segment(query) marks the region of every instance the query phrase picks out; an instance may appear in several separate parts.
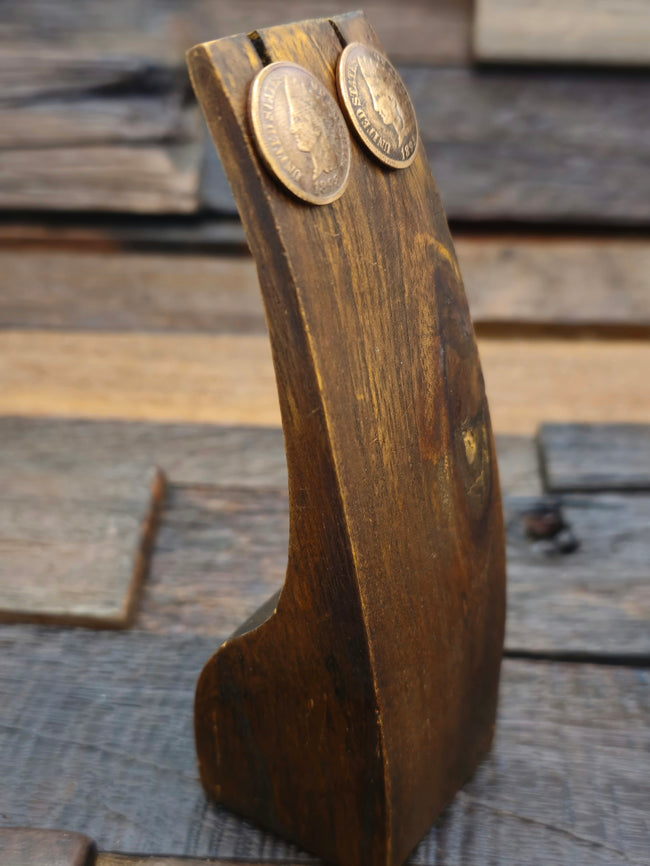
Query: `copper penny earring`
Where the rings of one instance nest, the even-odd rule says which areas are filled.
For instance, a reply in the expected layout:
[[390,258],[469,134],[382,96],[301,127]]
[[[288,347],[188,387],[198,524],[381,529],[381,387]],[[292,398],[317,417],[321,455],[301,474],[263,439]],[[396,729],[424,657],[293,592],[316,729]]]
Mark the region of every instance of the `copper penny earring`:
[[393,168],[406,168],[414,161],[418,143],[418,129],[414,107],[404,83],[396,69],[384,55],[369,46],[355,42],[346,46],[339,59],[337,67],[337,85],[341,101],[360,141],[379,161]]
[[312,204],[325,205],[337,200],[344,191],[349,176],[351,153],[349,134],[340,107],[322,83],[306,69],[292,62],[280,61],[265,66],[256,76],[251,87],[249,99],[249,116],[256,147],[269,172],[297,197]]

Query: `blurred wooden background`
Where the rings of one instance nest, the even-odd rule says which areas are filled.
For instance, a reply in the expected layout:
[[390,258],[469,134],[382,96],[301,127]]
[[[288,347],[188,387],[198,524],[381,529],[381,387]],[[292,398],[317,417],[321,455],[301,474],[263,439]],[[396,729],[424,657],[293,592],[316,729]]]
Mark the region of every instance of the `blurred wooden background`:
[[[206,805],[196,778],[190,728],[192,686],[209,652],[282,582],[287,536],[286,472],[270,351],[255,272],[227,183],[190,90],[183,54],[194,43],[284,22],[348,11],[340,0],[238,0],[21,0],[0,5],[0,617],[15,624],[0,627],[2,695],[0,825],[65,826],[92,835],[104,851],[302,862],[304,855]],[[649,847],[642,762],[648,730],[650,495],[650,0],[401,0],[372,0],[364,9],[408,85],[452,229],[477,331],[500,456],[508,522],[510,606],[499,739],[493,757],[414,855],[419,864],[505,862],[641,863]],[[525,531],[541,499],[560,509],[580,548],[550,538],[532,543]],[[102,635],[70,625],[128,629]],[[105,864],[136,862],[111,855]]]

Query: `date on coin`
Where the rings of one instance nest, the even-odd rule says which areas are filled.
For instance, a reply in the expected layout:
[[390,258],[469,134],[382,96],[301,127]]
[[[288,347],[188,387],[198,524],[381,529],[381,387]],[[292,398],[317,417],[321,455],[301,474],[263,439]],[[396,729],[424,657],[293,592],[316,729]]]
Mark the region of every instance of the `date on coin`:
[[338,104],[322,83],[303,67],[289,61],[279,61],[264,67],[255,78],[250,91],[249,112],[253,136],[259,153],[270,172],[294,195],[312,204],[325,205],[338,199],[346,187],[350,166],[350,140],[346,124]]
[[384,55],[362,43],[350,43],[340,55],[337,70],[337,83],[341,101],[362,144],[380,161],[394,168],[405,168],[411,164],[415,157],[418,141],[418,131],[415,111],[405,85],[396,69]]

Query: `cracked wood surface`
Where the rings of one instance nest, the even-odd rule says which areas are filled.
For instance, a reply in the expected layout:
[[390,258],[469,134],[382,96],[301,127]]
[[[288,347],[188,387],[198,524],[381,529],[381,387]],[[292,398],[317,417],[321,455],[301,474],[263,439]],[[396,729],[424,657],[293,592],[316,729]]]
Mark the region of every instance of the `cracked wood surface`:
[[[0,689],[7,698],[0,709],[1,768],[0,823],[80,830],[94,838],[100,850],[149,854],[289,862],[306,860],[305,854],[208,803],[198,781],[191,726],[192,698],[197,675],[219,638],[140,634],[72,632],[28,626],[0,628]],[[643,862],[650,844],[646,817],[649,671],[642,669],[505,659],[496,740],[493,751],[415,851],[411,862],[422,866],[506,862],[511,851],[514,861],[530,863],[566,862],[595,866]]]

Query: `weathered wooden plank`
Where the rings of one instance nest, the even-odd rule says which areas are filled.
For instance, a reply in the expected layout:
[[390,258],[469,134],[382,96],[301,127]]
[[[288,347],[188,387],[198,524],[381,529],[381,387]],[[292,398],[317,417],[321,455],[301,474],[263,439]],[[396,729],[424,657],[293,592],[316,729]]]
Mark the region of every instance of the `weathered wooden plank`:
[[[254,263],[249,256],[239,256],[40,252],[26,256],[24,250],[0,250],[0,327],[83,329],[111,331],[152,330],[222,333],[266,333],[266,323]],[[551,328],[591,328],[605,335],[614,328],[650,329],[650,242],[640,239],[518,238],[510,235],[485,238],[460,234],[455,243],[465,281],[473,322],[480,336],[486,325],[516,332],[534,324]]]
[[575,424],[543,424],[539,432],[539,442],[541,461],[546,487],[552,492],[611,490],[633,491],[650,490],[650,428],[644,425],[623,424],[599,425]]
[[578,545],[576,550],[563,553],[550,541],[536,541],[526,536],[526,515],[540,500],[507,496],[505,504],[508,549],[508,607],[506,646],[510,652],[574,655],[610,656],[650,658],[650,497],[607,494],[562,496],[562,515]]
[[[0,414],[31,416],[52,415],[56,416],[279,426],[280,420],[276,388],[267,337],[254,335],[102,334],[36,331],[0,331]],[[544,421],[615,422],[650,423],[650,379],[639,377],[636,371],[650,367],[650,345],[648,341],[483,339],[479,343],[494,426],[499,433],[533,434]]]
[[75,440],[61,428],[47,439],[40,439],[22,423],[0,418],[0,620],[60,622],[109,627],[125,627],[132,618],[148,564],[148,556],[163,495],[163,478],[151,463],[130,461],[128,452],[97,453],[89,462],[75,448]]
[[[504,498],[507,523],[508,580],[507,651],[549,655],[581,655],[650,658],[650,636],[647,626],[650,615],[650,498],[614,496],[569,497],[564,500],[563,515],[579,544],[578,550],[563,555],[551,545],[526,538],[525,515],[540,499],[529,496],[508,495]],[[172,487],[165,505],[136,627],[160,633],[179,631],[189,634],[231,633],[283,584],[288,548],[288,503],[285,491],[222,488]],[[512,472],[513,442],[500,440],[500,466],[505,477]]]
[[229,257],[146,254],[31,253],[27,257],[23,251],[0,252],[0,295],[3,301],[0,313],[0,327],[45,327],[110,331],[165,331],[225,333],[267,333],[266,324],[255,267],[250,257]]
[[[172,484],[287,488],[287,474],[283,435],[279,428],[247,427],[129,422],[109,420],[99,421],[75,419],[0,417],[0,442],[12,444],[0,450],[0,464],[3,468],[4,493],[13,496],[36,496],[39,492],[52,497],[78,499],[90,488],[89,471],[93,472],[104,496],[125,497],[132,489],[133,477],[147,472],[155,465]],[[526,474],[529,457],[525,453],[516,459],[520,474]],[[514,449],[525,450],[532,447],[532,440],[527,440],[522,446],[516,438]]]
[[[1,743],[0,823],[50,827],[61,823],[92,835],[101,850],[191,856],[288,862],[303,861],[302,853],[207,803],[198,782],[192,735],[192,706],[196,677],[219,639],[113,633],[74,633],[26,627],[0,629]],[[568,862],[592,866],[643,862],[650,842],[646,820],[646,760],[650,718],[648,670],[508,660],[504,662],[496,742],[490,755],[415,852],[411,862],[424,866],[500,862]]]
[[88,213],[82,217],[73,213],[57,213],[21,214],[19,218],[9,211],[0,216],[0,248],[27,251],[47,250],[104,253],[109,252],[132,251],[202,252],[245,255],[248,250],[242,226],[237,218],[228,219],[205,216],[192,217],[167,215],[148,216],[123,214],[117,219],[114,214]]
[[[0,466],[5,455],[4,490],[7,495],[34,496],[39,492],[51,496],[79,498],[88,486],[88,468],[93,467],[105,495],[122,496],[131,489],[133,476],[156,465],[172,485],[222,487],[287,489],[287,472],[283,434],[279,428],[225,426],[44,418],[0,417],[0,441],[11,444],[11,449],[0,450]],[[497,437],[502,489],[508,494],[533,496],[542,493],[536,448],[532,437],[502,435]],[[61,442],[67,443],[64,453]]]
[[148,213],[188,213],[197,209],[200,160],[200,142],[169,144],[160,142],[52,148],[40,153],[30,150],[5,150],[0,163],[0,206],[10,208],[85,210],[118,210]]
[[[650,79],[636,74],[520,71],[488,71],[466,68],[403,67],[399,68],[415,104],[421,132],[449,219],[509,219],[575,221],[590,223],[646,223],[650,214],[650,179],[646,169],[650,144]],[[213,166],[204,176],[212,185],[203,185],[204,204],[221,212],[234,213],[234,205],[225,181],[217,179],[221,168]],[[214,148],[207,150],[206,159],[218,161]]]
[[474,53],[479,60],[506,62],[534,62],[553,63],[558,62],[608,64],[649,64],[650,60],[650,3],[646,0],[628,0],[624,3],[612,3],[607,0],[537,0],[525,2],[518,0],[477,0],[474,25]]
[[63,831],[19,828],[0,829],[0,866],[93,866],[96,852],[94,842],[82,834]]
[[[0,147],[3,151],[32,149],[30,155],[36,171],[45,154],[37,151],[68,147],[76,150],[81,147],[162,140],[179,142],[198,139],[200,132],[195,109],[183,107],[183,91],[179,88],[175,91],[158,94],[126,93],[110,97],[105,97],[84,93],[76,98],[57,96],[34,102],[9,103],[0,99]],[[3,159],[10,154],[3,153]]]
[[[203,858],[173,857],[151,855],[143,856],[122,854],[107,852],[99,852],[95,862],[95,866],[258,866],[266,861],[250,861]],[[312,863],[313,859],[305,856],[304,863]],[[292,860],[291,863],[299,863],[301,860]]]
[[163,512],[149,574],[135,626],[139,629],[160,633],[177,633],[211,635],[232,633],[283,584],[286,570],[289,535],[289,506],[287,490],[174,486],[170,488]]

